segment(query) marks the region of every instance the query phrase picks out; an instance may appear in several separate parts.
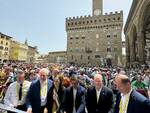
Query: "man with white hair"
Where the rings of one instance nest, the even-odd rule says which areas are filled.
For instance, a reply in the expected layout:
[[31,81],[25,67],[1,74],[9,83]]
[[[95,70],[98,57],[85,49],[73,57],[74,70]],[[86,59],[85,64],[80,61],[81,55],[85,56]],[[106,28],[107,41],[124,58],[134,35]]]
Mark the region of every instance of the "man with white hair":
[[103,87],[102,76],[103,75],[97,74],[94,77],[94,86],[89,88],[87,91],[86,100],[86,105],[88,113],[107,113],[112,111],[113,105],[113,95],[112,91],[108,88],[104,86]]
[[46,68],[42,68],[39,72],[39,79],[32,82],[32,83],[29,89],[27,97],[27,103],[26,101],[27,106],[28,110],[27,108],[27,113],[44,113],[45,110],[48,110],[48,113],[52,113],[52,99],[53,83],[52,81],[48,79],[49,70]]

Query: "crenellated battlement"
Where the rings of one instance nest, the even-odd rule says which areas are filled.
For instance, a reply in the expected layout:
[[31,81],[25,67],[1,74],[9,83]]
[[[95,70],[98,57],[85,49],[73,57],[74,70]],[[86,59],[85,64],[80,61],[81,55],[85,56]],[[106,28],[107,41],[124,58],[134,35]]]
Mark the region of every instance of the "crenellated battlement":
[[86,16],[82,16],[70,17],[66,18],[67,21],[72,21],[80,19],[84,19],[92,17],[91,15],[84,15]]
[[66,18],[66,29],[74,27],[79,27],[84,26],[88,27],[86,26],[94,26],[106,24],[112,24],[119,23],[117,22],[123,23],[123,11],[117,12],[118,11],[114,12],[106,13],[104,15],[94,16],[89,15],[87,16],[88,15],[82,16],[72,17]]
[[103,15],[110,15],[108,16],[114,15],[123,14],[123,11],[122,10],[120,11],[111,12],[107,13],[107,12]]
[[117,16],[122,15],[123,15],[123,11],[118,11],[120,12],[117,11],[113,12],[105,13],[104,15],[96,16],[89,15],[79,16],[70,17],[66,18],[66,21],[73,21],[82,19],[86,19],[95,17],[99,18],[97,17],[103,17],[112,16],[116,15],[115,16],[119,15]]

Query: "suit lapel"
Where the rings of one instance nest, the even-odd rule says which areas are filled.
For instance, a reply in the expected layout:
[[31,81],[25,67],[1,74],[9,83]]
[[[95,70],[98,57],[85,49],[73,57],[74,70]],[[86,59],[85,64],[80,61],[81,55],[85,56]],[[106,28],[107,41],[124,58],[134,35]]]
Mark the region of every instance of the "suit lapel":
[[38,100],[40,105],[41,104],[41,100],[40,96],[41,98],[40,91],[41,89],[40,80],[38,80],[37,84],[36,88],[37,86],[37,92],[36,90],[38,99],[37,102]]
[[80,87],[78,85],[77,90],[75,100],[73,98],[73,101],[75,101],[75,108],[76,106],[77,100],[80,93]]
[[93,95],[95,103],[98,104],[97,101],[97,94],[95,86],[93,89],[94,90],[93,93],[94,97]]
[[38,93],[40,97],[41,84],[40,86],[40,79],[37,83]]
[[[77,88],[76,99],[77,102],[78,96],[79,97],[81,92],[80,87],[79,85]],[[76,102],[75,102],[75,103],[76,103]]]
[[73,87],[70,87],[71,95],[72,100],[73,98]]
[[77,87],[77,92],[76,97],[76,99],[78,95],[79,96],[81,91],[80,88],[80,86]]
[[73,87],[71,85],[70,90],[70,94],[71,104],[73,105],[71,105],[73,109],[74,98],[73,95]]
[[99,96],[99,100],[98,103],[102,102],[102,101],[105,96],[103,95],[105,95],[104,88],[103,86],[102,88]]
[[47,82],[47,95],[49,91],[52,86],[52,85],[48,79]]
[[133,90],[130,95],[130,97],[127,109],[127,113],[132,113],[134,111],[132,111],[134,104],[134,98],[135,100],[134,95],[134,90]]

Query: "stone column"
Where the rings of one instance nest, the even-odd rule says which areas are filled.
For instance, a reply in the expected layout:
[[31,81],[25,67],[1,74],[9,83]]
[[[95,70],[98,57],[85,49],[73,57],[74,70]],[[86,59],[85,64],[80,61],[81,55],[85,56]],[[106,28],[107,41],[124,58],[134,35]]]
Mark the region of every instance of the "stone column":
[[130,37],[129,47],[130,51],[130,63],[136,62],[135,61],[135,52],[134,41],[133,37],[134,36]]
[[130,51],[129,44],[129,40],[127,36],[126,38],[126,51],[127,61],[130,62]]
[[144,41],[144,33],[140,31],[140,32],[137,33],[138,46],[137,44],[138,48],[138,51],[139,61],[142,65],[145,61],[144,58],[145,58],[145,54],[144,50],[145,46]]
[[126,36],[126,66],[129,66],[130,60],[130,48],[129,45],[130,47],[129,42],[129,38],[130,37]]

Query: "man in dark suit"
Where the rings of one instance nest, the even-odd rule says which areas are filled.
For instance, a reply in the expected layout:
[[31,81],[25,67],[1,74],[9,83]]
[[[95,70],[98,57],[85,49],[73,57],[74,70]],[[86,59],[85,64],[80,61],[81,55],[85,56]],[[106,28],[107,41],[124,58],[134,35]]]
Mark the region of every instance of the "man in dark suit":
[[109,111],[111,112],[113,105],[113,95],[112,91],[108,88],[104,86],[103,87],[102,80],[102,76],[100,74],[96,74],[94,77],[94,86],[89,88],[87,91],[86,100],[86,105],[88,113],[108,113]]
[[40,70],[39,75],[40,76],[38,80],[34,81],[33,82],[30,87],[27,95],[26,103],[28,110],[27,108],[27,113],[44,113],[44,110],[47,109],[48,111],[48,113],[52,113],[52,98],[53,98],[52,94],[53,88],[52,90],[53,85],[52,81],[47,78],[47,76],[49,72],[46,68],[44,68]]
[[131,87],[131,83],[129,78],[125,75],[118,74],[120,75],[117,75],[115,79],[115,83],[117,87],[117,88],[120,92],[121,94],[118,95],[116,101],[115,109],[115,113],[150,113],[150,100],[145,97],[139,93],[135,90],[134,91]]
[[64,113],[85,113],[85,89],[81,86],[79,84],[77,75],[73,75],[71,78],[71,83],[72,85],[65,90],[63,105],[63,109]]

